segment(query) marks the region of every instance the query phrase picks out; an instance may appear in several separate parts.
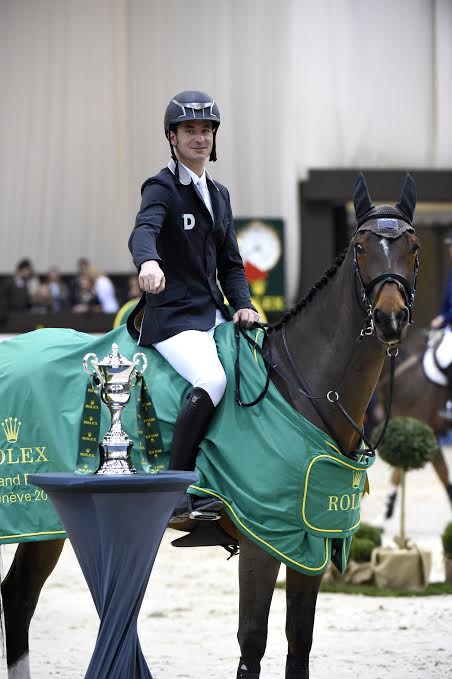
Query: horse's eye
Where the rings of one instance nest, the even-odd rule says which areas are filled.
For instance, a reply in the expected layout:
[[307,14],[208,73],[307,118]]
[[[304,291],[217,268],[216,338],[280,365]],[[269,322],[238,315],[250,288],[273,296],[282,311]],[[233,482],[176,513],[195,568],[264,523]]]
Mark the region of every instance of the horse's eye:
[[420,244],[418,243],[414,243],[412,246],[411,250],[414,255],[419,249],[420,247]]
[[355,247],[356,249],[357,254],[360,254],[364,252],[364,247],[359,243],[357,243]]

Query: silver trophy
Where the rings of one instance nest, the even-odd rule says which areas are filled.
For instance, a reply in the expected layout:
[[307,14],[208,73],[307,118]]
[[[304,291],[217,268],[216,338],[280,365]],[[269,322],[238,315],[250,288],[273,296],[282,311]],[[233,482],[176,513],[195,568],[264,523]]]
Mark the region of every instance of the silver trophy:
[[94,381],[100,391],[101,400],[108,406],[111,416],[111,425],[99,445],[100,455],[100,466],[96,474],[120,475],[137,473],[131,462],[131,454],[132,442],[122,428],[121,421],[121,412],[129,400],[132,388],[148,366],[146,356],[140,352],[134,355],[131,362],[119,353],[117,344],[112,344],[112,353],[100,361],[95,353],[87,353],[83,359],[83,367],[90,376],[94,377]]

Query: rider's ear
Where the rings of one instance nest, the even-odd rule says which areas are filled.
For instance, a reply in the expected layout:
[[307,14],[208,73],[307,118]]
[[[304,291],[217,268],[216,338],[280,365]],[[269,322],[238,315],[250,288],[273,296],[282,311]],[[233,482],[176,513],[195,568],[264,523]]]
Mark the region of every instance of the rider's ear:
[[358,222],[367,212],[373,208],[371,200],[364,177],[363,173],[359,173],[356,180],[355,185],[353,198],[356,217]]
[[400,198],[398,202],[395,207],[402,211],[407,217],[411,223],[413,219],[414,211],[416,204],[416,188],[414,180],[412,176],[408,173],[406,176],[404,184]]

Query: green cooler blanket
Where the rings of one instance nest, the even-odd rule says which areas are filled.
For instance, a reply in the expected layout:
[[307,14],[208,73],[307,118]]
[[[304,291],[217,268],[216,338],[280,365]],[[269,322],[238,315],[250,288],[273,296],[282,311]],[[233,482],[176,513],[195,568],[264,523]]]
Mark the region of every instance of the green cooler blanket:
[[[338,451],[333,440],[295,411],[271,384],[265,398],[253,408],[241,408],[235,402],[234,363],[236,352],[232,322],[218,326],[215,336],[219,354],[227,376],[227,388],[200,449],[197,461],[198,483],[189,490],[196,495],[212,495],[223,500],[228,514],[239,530],[285,564],[301,572],[312,575],[324,572],[331,558],[341,572],[345,569],[352,535],[359,528],[360,504],[365,486],[367,469],[373,462],[372,457],[353,462]],[[27,474],[48,471],[72,471],[82,467],[80,429],[91,402],[85,400],[88,377],[81,366],[85,353],[94,352],[101,359],[111,352],[112,343],[118,343],[120,352],[130,359],[138,351],[144,351],[148,360],[145,378],[161,431],[162,447],[156,449],[146,470],[154,472],[167,468],[173,427],[182,402],[190,386],[154,349],[138,347],[123,325],[100,338],[67,329],[43,329],[0,342],[0,542],[14,542],[64,537],[63,527],[44,492],[27,483]],[[265,367],[260,357],[241,338],[241,396],[244,401],[254,400],[265,382]],[[133,462],[139,469],[141,463],[136,404],[141,389],[135,388],[122,416],[123,427],[133,441]],[[109,429],[110,417],[107,406],[100,405],[100,438]],[[252,331],[258,341],[263,340],[261,331]],[[92,400],[94,418],[96,403]]]

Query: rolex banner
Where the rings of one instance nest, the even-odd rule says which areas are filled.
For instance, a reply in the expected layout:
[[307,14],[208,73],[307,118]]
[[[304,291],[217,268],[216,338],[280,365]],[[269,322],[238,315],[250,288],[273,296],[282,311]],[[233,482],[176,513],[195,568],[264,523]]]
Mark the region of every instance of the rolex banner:
[[[97,337],[67,329],[43,329],[0,342],[0,542],[17,542],[64,537],[63,527],[45,492],[28,483],[28,474],[61,471],[93,473],[99,464],[98,442],[109,428],[111,419],[108,409],[93,390],[82,364],[85,353],[94,352],[100,358],[111,353],[112,343],[117,342],[122,353],[131,359],[137,350],[137,345],[127,334],[124,326],[102,337]],[[162,365],[159,374],[158,386],[163,388],[171,380],[177,385],[165,399],[166,407],[162,409],[160,426],[167,450],[172,436],[172,427],[187,383],[166,365]],[[142,438],[138,434],[142,410],[135,403],[142,397],[142,385],[138,384],[132,390],[130,401],[124,409],[121,420],[124,428],[133,442],[132,461],[138,470],[150,470],[143,454]],[[154,448],[152,466],[153,472],[168,467],[168,456],[160,448]],[[144,423],[150,438],[154,437],[155,423],[149,416]],[[149,354],[159,358],[152,349]]]
[[[265,398],[254,408],[239,408],[235,402],[234,362],[236,350],[232,322],[217,327],[215,335],[219,354],[227,376],[227,392],[218,407],[197,459],[198,482],[190,488],[193,494],[222,497],[229,516],[239,529],[265,550],[296,570],[309,574],[323,573],[331,559],[342,572],[345,567],[352,535],[359,527],[360,505],[366,482],[366,472],[374,459],[365,457],[355,462],[341,455],[331,439],[295,411],[271,384]],[[111,425],[108,408],[90,393],[87,376],[82,367],[83,356],[91,351],[101,358],[109,354],[113,343],[118,344],[120,353],[130,359],[138,349],[124,325],[100,337],[64,329],[43,329],[0,343],[0,543],[64,537],[63,529],[51,504],[43,491],[29,484],[27,478],[30,473],[52,471],[93,472],[98,441]],[[173,427],[183,399],[190,387],[153,348],[141,348],[147,356],[146,382],[155,417],[144,417],[144,427],[153,433],[158,419],[160,443],[145,459],[142,440],[137,434],[141,427],[137,405],[142,389],[133,388],[131,398],[122,413],[122,424],[133,442],[132,461],[139,471],[157,472],[167,467]],[[247,401],[254,400],[265,382],[265,369],[259,356],[241,339],[241,397]],[[257,341],[262,340],[261,331],[253,331]]]

